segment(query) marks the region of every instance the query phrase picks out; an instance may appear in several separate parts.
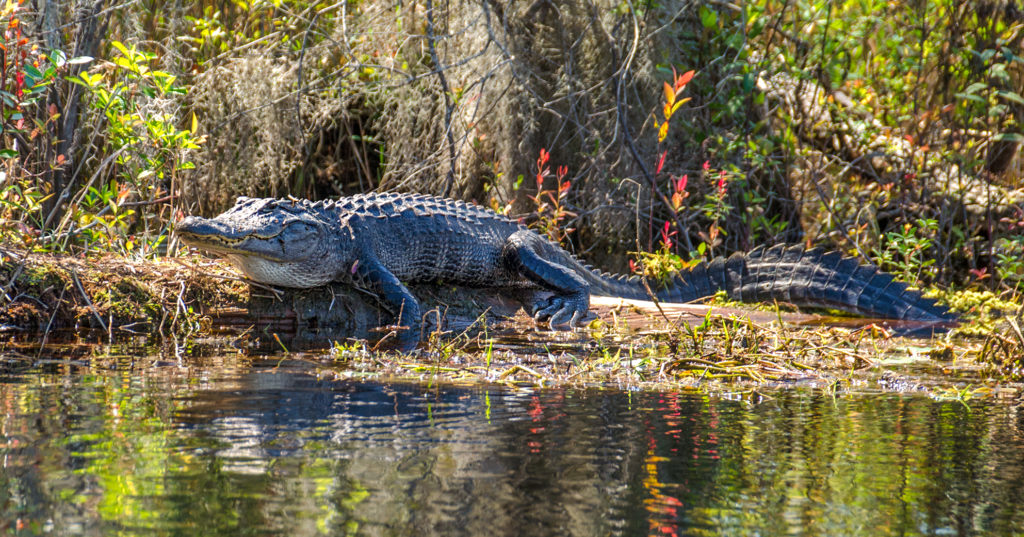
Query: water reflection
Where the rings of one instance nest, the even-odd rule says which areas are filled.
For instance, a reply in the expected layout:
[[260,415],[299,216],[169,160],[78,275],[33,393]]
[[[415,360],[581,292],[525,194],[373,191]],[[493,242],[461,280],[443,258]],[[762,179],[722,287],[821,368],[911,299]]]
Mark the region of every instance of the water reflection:
[[789,390],[755,404],[693,394],[582,390],[513,390],[497,387],[463,388],[319,380],[310,362],[222,357],[195,366],[113,370],[70,366],[24,372],[0,379],[0,534],[75,534],[236,535],[240,534],[349,535],[1013,535],[1024,531],[1024,517],[1016,510],[1024,495],[1024,439],[1019,408],[996,403],[971,407],[905,395],[826,396]]

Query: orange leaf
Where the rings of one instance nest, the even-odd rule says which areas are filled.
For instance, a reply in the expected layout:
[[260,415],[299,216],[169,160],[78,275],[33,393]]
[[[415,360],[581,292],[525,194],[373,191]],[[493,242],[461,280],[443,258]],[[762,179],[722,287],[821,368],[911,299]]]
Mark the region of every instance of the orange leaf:
[[659,143],[663,142],[666,137],[667,137],[668,127],[669,124],[667,122],[662,124],[659,130],[658,137],[658,141]]
[[673,112],[673,107],[670,103],[666,102],[664,105],[663,110],[663,114],[667,123],[668,119],[669,120]]
[[663,87],[666,101],[667,105],[672,105],[675,101],[675,92],[672,86],[667,82],[665,82]]
[[687,85],[691,81],[695,74],[694,69],[683,74],[676,78],[675,83],[675,91],[677,92]]
[[126,198],[130,195],[130,190],[127,184],[122,184],[120,187],[117,198],[117,203],[120,204],[124,202]]

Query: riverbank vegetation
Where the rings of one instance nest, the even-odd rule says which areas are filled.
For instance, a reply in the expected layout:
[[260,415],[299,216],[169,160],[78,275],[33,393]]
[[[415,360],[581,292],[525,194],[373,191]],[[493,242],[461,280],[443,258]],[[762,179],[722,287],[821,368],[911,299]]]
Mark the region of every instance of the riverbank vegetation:
[[[972,291],[945,299],[962,311],[981,313],[993,304],[1014,323],[1024,271],[1024,195],[1020,146],[1024,141],[1024,12],[1018,3],[1003,0],[932,2],[770,0],[715,2],[454,3],[317,2],[279,0],[252,2],[129,3],[7,2],[0,11],[3,30],[0,81],[0,241],[6,253],[1,308],[29,307],[35,295],[24,294],[27,260],[40,255],[117,256],[133,263],[183,255],[172,226],[184,214],[210,215],[230,206],[237,195],[323,198],[373,190],[417,191],[471,200],[527,222],[604,269],[660,274],[701,258],[781,242],[810,242],[870,261],[916,285]],[[985,349],[1010,355],[1021,348],[1009,329]],[[982,321],[973,329],[996,338]]]

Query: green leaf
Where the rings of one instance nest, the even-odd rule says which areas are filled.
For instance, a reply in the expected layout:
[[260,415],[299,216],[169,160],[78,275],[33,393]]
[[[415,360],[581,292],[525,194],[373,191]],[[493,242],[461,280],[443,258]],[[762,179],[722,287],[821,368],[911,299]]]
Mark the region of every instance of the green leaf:
[[25,73],[31,77],[36,80],[43,78],[43,73],[39,69],[34,66],[30,64],[25,64],[24,69]]
[[972,94],[977,92],[988,87],[988,83],[978,82],[972,84],[965,90],[964,94]]
[[1003,142],[1015,142],[1019,143],[1024,142],[1024,134],[1012,132],[1006,132],[997,134],[992,137],[992,141]]
[[66,56],[64,52],[58,49],[54,49],[46,56],[51,64],[56,67],[61,67],[65,64],[66,60]]
[[701,19],[701,23],[705,29],[711,29],[717,27],[717,15],[714,11],[701,6],[699,10],[699,14]]
[[19,156],[18,152],[12,149],[4,148],[6,149],[0,149],[0,158],[10,159],[11,158],[15,158]]
[[124,68],[128,70],[136,70],[136,64],[127,57],[120,57],[112,59],[112,63],[120,67]]
[[132,56],[128,49],[120,42],[115,40],[110,44],[115,48],[124,56],[129,58]]
[[1024,105],[1024,99],[1017,93],[1010,91],[1001,90],[997,92],[997,96],[1009,100],[1018,104]]
[[978,102],[984,104],[988,103],[985,99],[977,95],[962,93],[956,93],[955,96],[962,99]]

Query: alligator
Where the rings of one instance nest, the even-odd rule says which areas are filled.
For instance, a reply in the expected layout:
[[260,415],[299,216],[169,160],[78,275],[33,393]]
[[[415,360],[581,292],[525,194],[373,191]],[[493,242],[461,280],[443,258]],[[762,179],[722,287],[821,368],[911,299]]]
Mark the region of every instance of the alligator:
[[879,318],[947,323],[955,321],[957,316],[881,270],[835,252],[781,244],[703,261],[672,276],[666,283],[648,282],[635,275],[614,275],[593,269],[570,253],[520,223],[483,207],[460,201],[419,194],[374,193],[321,201],[240,197],[233,208],[213,218],[185,217],[174,226],[177,236],[187,244],[226,258],[249,279],[268,285],[292,288],[312,288],[338,281],[372,293],[404,328],[400,339],[406,349],[414,347],[420,338],[421,308],[405,284],[441,282],[496,289],[518,299],[535,320],[555,328],[576,326],[588,316],[591,294],[642,300],[683,303],[705,298],[723,289],[730,298],[746,302],[775,301],[806,307],[834,309]]

